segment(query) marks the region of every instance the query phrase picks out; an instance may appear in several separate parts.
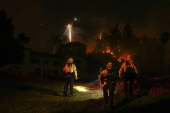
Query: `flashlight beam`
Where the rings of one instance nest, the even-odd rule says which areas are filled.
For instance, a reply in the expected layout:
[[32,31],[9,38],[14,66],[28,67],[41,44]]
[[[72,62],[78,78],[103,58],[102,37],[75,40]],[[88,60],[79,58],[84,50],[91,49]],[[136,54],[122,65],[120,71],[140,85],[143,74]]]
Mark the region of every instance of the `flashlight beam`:
[[82,86],[75,86],[74,89],[78,90],[80,92],[87,92],[88,90],[86,87]]

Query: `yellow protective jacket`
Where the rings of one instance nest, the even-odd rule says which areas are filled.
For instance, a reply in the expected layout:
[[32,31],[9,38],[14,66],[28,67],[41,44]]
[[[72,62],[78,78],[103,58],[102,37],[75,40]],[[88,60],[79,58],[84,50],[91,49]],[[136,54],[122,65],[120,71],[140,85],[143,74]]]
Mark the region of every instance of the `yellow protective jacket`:
[[133,62],[129,62],[129,65],[125,64],[128,62],[126,60],[121,66],[119,70],[119,77],[121,77],[124,72],[126,72],[128,67],[132,67],[133,68],[135,73],[138,74],[138,71],[134,63]]
[[63,69],[64,72],[67,73],[69,72],[72,73],[74,72],[76,78],[77,76],[77,72],[75,64],[72,63],[70,66],[67,64],[66,63]]

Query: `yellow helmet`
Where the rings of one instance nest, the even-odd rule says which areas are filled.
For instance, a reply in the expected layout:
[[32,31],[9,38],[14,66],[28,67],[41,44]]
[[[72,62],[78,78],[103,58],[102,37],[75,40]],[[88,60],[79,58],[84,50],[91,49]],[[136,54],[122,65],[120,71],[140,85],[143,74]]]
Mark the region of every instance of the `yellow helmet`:
[[67,62],[68,63],[73,63],[73,58],[69,58]]
[[126,61],[131,62],[133,62],[132,57],[131,55],[127,55],[126,60]]
[[131,55],[127,55],[126,59],[127,58],[132,58],[132,56]]

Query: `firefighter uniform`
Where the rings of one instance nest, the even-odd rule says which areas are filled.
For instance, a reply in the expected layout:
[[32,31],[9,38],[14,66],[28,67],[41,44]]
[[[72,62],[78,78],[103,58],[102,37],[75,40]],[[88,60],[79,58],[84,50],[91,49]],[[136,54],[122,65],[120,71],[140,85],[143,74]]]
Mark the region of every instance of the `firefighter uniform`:
[[64,73],[65,79],[64,89],[63,93],[65,97],[69,95],[67,95],[68,86],[70,85],[70,96],[74,96],[73,93],[74,95],[73,89],[74,83],[74,79],[78,80],[76,79],[78,79],[77,74],[76,66],[77,65],[73,64],[73,59],[71,58],[69,58],[63,69],[63,70],[65,74]]
[[128,97],[134,96],[133,95],[133,89],[134,79],[136,75],[137,73],[138,75],[138,71],[133,61],[131,56],[129,55],[128,54],[126,59],[121,66],[119,70],[119,77],[122,78],[123,78],[124,82],[124,94]]
[[[112,63],[110,62],[106,65],[107,67],[107,69],[103,70],[98,76],[99,79],[101,84],[103,87],[103,95],[105,103],[105,105],[109,105],[108,104],[110,105],[110,109],[113,110],[113,101],[115,88],[116,84],[116,80],[117,80],[115,71],[112,66]],[[109,96],[108,93],[108,89],[109,91]]]

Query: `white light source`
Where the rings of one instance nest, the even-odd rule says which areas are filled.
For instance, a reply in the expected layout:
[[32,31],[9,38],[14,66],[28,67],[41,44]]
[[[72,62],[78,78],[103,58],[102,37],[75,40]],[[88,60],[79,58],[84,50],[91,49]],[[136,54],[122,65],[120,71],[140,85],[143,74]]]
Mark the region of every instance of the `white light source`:
[[87,92],[88,91],[86,87],[82,86],[75,86],[74,89],[78,90],[80,92]]
[[69,35],[69,39],[71,43],[72,38],[71,31],[72,25],[70,24],[68,24]]

